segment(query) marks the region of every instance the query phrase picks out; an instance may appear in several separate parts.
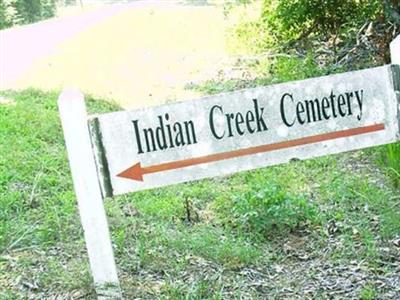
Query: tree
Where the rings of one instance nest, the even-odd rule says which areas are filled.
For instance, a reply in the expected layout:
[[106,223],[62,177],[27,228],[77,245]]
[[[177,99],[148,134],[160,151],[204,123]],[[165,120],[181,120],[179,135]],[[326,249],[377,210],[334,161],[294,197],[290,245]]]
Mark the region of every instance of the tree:
[[283,1],[275,0],[264,0],[263,7],[263,20],[277,40],[286,41],[304,38],[312,33],[328,35],[333,34],[337,35],[340,30],[345,27],[351,25],[364,22],[370,17],[374,18],[382,12],[382,4],[381,0],[287,0]]
[[19,19],[17,10],[15,6],[17,0],[3,0],[5,1],[0,1],[0,29],[9,27],[17,23]]
[[26,24],[38,21],[44,19],[49,18],[54,16],[56,12],[56,0],[0,0],[0,29],[10,27],[14,25],[21,24]]

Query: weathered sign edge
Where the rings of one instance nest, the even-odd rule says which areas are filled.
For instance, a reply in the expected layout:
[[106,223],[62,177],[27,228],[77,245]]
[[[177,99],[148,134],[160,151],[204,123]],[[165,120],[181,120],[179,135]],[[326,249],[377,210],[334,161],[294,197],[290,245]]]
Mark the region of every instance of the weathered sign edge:
[[[385,71],[388,72],[388,78],[391,82],[388,82],[388,87],[391,91],[393,99],[399,99],[398,92],[396,91],[398,88],[398,81],[399,80],[395,79],[398,73],[394,74],[398,70],[398,66],[390,65],[384,65],[379,67],[369,68],[349,72],[339,73],[330,76],[340,76],[346,74],[350,74],[358,72],[367,70],[371,70],[381,68],[385,68]],[[102,188],[107,196],[110,197],[123,194],[124,193],[114,193],[109,171],[105,173],[104,175],[108,178],[102,178],[101,182]],[[131,111],[123,110],[118,111],[99,115],[93,115],[88,119],[98,119],[95,121],[99,122],[98,117],[105,115],[132,112],[136,112],[142,110],[154,109],[160,107],[167,106],[171,107],[171,105],[186,103],[190,102],[197,100],[186,101],[188,102],[181,101],[170,104],[166,104],[155,107],[145,108],[137,110],[137,109]],[[102,156],[104,158],[95,160],[100,164],[100,169],[104,165],[108,166],[107,158],[105,151],[105,147],[96,147],[93,152],[98,156]],[[304,83],[309,80],[316,79],[321,79],[328,76],[319,76],[302,80],[287,82],[282,84],[286,84],[296,82],[300,82]],[[400,120],[399,123],[399,127],[397,131],[398,132],[391,141],[386,143],[392,143],[400,140]],[[231,95],[236,92],[230,92],[231,93],[223,93],[215,95],[200,98],[196,99],[201,102],[201,99],[205,99],[223,95]],[[268,85],[250,89],[251,90],[262,88],[267,88],[270,86],[276,86],[281,84],[272,84]],[[110,187],[107,192],[105,187],[108,183]],[[347,151],[352,151],[357,150],[362,148],[355,148]],[[155,188],[150,186],[149,188],[139,189],[144,190]],[[399,119],[400,114],[397,110],[396,115]],[[251,168],[249,169],[244,169],[241,171],[247,171],[255,168]],[[244,91],[249,89],[244,89],[236,91],[238,92]],[[100,134],[101,128],[96,128]],[[101,137],[99,134],[100,141],[101,143]],[[376,144],[377,146],[382,144]],[[334,153],[328,153],[331,154],[336,154]]]
[[397,100],[397,113],[399,128],[398,140],[400,141],[400,34],[399,34],[391,41],[390,45],[390,49],[391,61],[393,72],[393,83]]
[[392,75],[392,84],[394,89],[395,95],[397,99],[397,115],[399,131],[398,129],[397,139],[400,141],[400,65],[398,64],[393,64],[391,65]]
[[97,117],[93,116],[88,118],[88,123],[93,149],[93,153],[96,161],[96,165],[99,176],[99,182],[102,190],[103,198],[109,197],[113,197],[113,189],[110,177],[109,167],[108,164],[105,147],[104,147],[102,139],[102,134],[100,128],[99,121]]
[[399,92],[400,90],[400,65],[396,64],[392,64],[391,67],[393,77],[392,75],[393,82],[392,80],[394,91]]
[[391,63],[400,65],[400,34],[395,37],[390,44]]

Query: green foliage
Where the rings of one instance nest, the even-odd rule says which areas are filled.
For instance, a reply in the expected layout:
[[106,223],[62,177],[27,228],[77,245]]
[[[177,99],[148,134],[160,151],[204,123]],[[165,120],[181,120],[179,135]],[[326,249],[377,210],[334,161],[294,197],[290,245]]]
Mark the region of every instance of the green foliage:
[[16,0],[3,0],[5,1],[0,1],[0,29],[6,28],[11,26],[17,23],[18,19],[18,13],[15,6],[16,2]]
[[317,221],[317,208],[309,202],[307,198],[303,196],[288,193],[285,189],[277,185],[264,182],[261,186],[253,187],[251,189],[233,193],[228,198],[222,197],[216,203],[216,209],[223,220],[223,222],[242,232],[246,232],[263,236],[271,236],[276,228],[280,231],[294,228],[305,223],[313,223]]
[[316,64],[315,60],[312,54],[310,52],[305,58],[301,58],[292,56],[285,56],[279,57],[272,61],[270,67],[270,75],[273,79],[273,82],[283,82],[306,79],[308,78],[320,76],[330,73],[330,70],[326,68],[322,68]]
[[397,0],[383,0],[384,6],[384,10],[386,18],[390,21],[398,25],[400,25],[400,2]]
[[[75,203],[64,146],[62,132],[56,105],[57,93],[45,93],[35,90],[27,90],[19,93],[10,92],[3,94],[5,98],[13,99],[14,104],[0,105],[0,239],[0,252],[6,250],[39,244],[51,245],[61,240],[70,240],[71,227],[77,222],[73,216],[75,212]],[[101,106],[101,102],[96,102],[97,109],[101,107],[103,111],[109,109],[109,104]],[[93,101],[88,101],[92,110]]]
[[372,285],[368,284],[363,287],[360,292],[360,299],[363,300],[375,300],[378,295],[376,288]]
[[346,32],[352,28],[358,28],[367,21],[374,21],[386,15],[387,19],[393,20],[392,15],[398,15],[399,8],[395,8],[388,4],[385,10],[383,1],[379,0],[371,0],[367,1],[359,0],[328,1],[324,0],[290,0],[286,1],[274,0],[264,0],[262,4],[261,13],[258,19],[249,21],[245,20],[239,23],[234,30],[234,34],[239,41],[237,44],[239,48],[244,46],[253,53],[265,52],[276,48],[280,48],[290,46],[293,41],[299,40],[311,36],[323,36],[327,38],[333,35],[336,36],[341,33]]
[[56,15],[56,0],[42,0],[42,19],[45,19],[53,17]]
[[340,29],[344,28],[347,26],[362,23],[369,19],[376,19],[377,16],[382,14],[383,9],[382,2],[378,0],[365,1],[353,0],[334,1],[318,0],[290,0],[286,1],[270,0],[264,0],[262,15],[262,20],[265,25],[274,38],[275,43],[284,43],[310,35],[311,33],[328,35],[339,33]]
[[55,16],[56,10],[56,0],[2,0],[0,3],[0,29],[6,28],[15,25],[22,24],[26,24],[36,22],[40,20],[50,18]]
[[41,0],[37,0],[25,1],[17,0],[16,3],[16,8],[23,23],[32,23],[37,21],[41,19],[42,13],[42,5]]
[[386,171],[392,180],[395,187],[400,187],[400,143],[395,143],[383,147],[381,153],[381,155],[379,160],[382,166],[384,166]]
[[166,244],[167,247],[178,251],[186,255],[195,255],[212,261],[216,261],[230,268],[237,268],[246,265],[255,264],[262,254],[259,249],[245,240],[243,236],[239,236],[239,238],[228,231],[213,228],[210,226],[201,225],[190,228],[181,227],[179,232],[167,237]]

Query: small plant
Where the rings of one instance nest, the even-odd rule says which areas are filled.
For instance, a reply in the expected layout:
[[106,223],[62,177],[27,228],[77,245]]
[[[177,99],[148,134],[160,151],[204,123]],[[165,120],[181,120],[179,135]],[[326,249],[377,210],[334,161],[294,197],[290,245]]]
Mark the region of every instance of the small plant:
[[293,229],[303,223],[314,223],[317,219],[317,209],[304,196],[292,195],[282,188],[276,185],[266,183],[265,186],[257,190],[249,190],[232,196],[228,199],[221,199],[218,203],[217,211],[225,223],[241,231],[255,233],[264,236],[275,230],[284,230]]
[[360,299],[363,300],[371,300],[376,299],[377,293],[376,289],[372,286],[367,284],[361,290],[360,295]]
[[395,186],[396,187],[400,187],[400,143],[394,143],[396,144],[391,144],[386,146],[386,150],[384,153],[384,161],[388,171],[389,175],[392,179]]
[[377,163],[382,167],[382,169],[391,181],[395,188],[400,188],[400,143],[395,143],[393,144],[386,145],[378,148],[376,159]]
[[295,80],[300,80],[318,76],[326,75],[330,71],[327,69],[323,69],[319,67],[311,53],[304,58],[296,57],[292,56],[284,57],[279,57],[275,59],[271,65],[270,72],[275,82],[285,82]]

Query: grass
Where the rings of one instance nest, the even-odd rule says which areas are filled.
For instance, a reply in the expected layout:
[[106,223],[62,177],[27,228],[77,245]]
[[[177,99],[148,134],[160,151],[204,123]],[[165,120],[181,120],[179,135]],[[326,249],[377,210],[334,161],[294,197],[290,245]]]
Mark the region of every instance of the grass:
[[367,285],[361,290],[360,295],[360,299],[363,300],[371,300],[376,299],[377,295],[377,293],[374,287],[370,285]]
[[[106,207],[124,293],[127,298],[196,299],[225,299],[237,297],[263,298],[267,295],[279,296],[282,289],[288,286],[302,293],[301,280],[281,271],[280,266],[291,269],[309,280],[325,272],[318,267],[309,272],[310,265],[321,259],[326,263],[345,265],[355,261],[365,266],[364,275],[372,280],[377,272],[389,277],[394,275],[394,266],[385,263],[393,260],[397,250],[391,242],[400,232],[399,190],[392,184],[384,169],[380,172],[369,157],[380,156],[379,149],[327,157],[240,173],[233,176],[206,180],[131,194],[106,200]],[[53,296],[70,297],[78,294],[90,300],[94,297],[87,257],[73,191],[56,104],[57,92],[44,92],[32,90],[2,92],[3,97],[9,99],[8,104],[0,105],[0,299],[44,298]],[[388,287],[372,287],[374,283],[360,282],[359,297],[367,299],[375,294],[384,295],[390,292]],[[89,97],[87,104],[91,113],[111,111],[118,107]],[[266,274],[274,274],[273,289],[255,288],[259,281],[268,282]],[[322,291],[316,291],[314,295],[329,295]],[[303,266],[304,256],[310,264]]]
[[395,143],[383,147],[381,148],[379,160],[380,165],[384,167],[387,174],[391,179],[393,184],[397,187],[400,187],[400,158],[399,160],[400,154],[400,143]]

